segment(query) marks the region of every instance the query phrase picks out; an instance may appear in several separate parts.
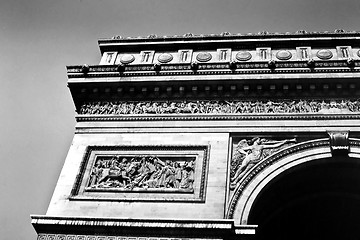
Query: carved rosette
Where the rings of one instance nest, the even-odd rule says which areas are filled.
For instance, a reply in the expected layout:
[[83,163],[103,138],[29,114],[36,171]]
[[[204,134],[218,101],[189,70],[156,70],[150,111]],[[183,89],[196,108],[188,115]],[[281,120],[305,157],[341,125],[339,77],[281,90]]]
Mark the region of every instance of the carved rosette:
[[332,52],[331,51],[326,49],[321,49],[323,50],[319,50],[316,55],[317,55],[318,58],[325,60],[331,59],[333,56]]
[[291,52],[286,50],[281,50],[277,52],[276,57],[280,60],[289,60],[292,56]]
[[196,57],[197,61],[202,62],[207,62],[211,60],[212,59],[212,55],[210,53],[206,52],[201,52],[199,53],[198,53]]
[[130,54],[126,54],[122,56],[120,60],[120,62],[124,64],[128,64],[134,61],[135,59],[134,55]]
[[168,53],[164,53],[160,55],[159,54],[158,61],[161,63],[167,63],[173,60],[173,58],[172,54]]
[[236,59],[240,61],[247,61],[251,59],[252,57],[251,53],[247,51],[241,51],[236,54]]

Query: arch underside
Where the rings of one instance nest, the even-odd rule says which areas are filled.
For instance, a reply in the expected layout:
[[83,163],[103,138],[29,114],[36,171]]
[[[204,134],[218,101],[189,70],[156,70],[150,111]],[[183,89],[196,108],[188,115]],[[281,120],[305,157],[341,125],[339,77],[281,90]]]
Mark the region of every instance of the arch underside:
[[228,218],[233,218],[238,224],[247,225],[258,225],[256,239],[272,239],[272,237],[279,239],[305,239],[342,238],[353,239],[352,235],[360,236],[360,217],[360,170],[360,154],[359,141],[351,138],[349,155],[332,156],[328,140],[322,139],[300,144],[291,147],[277,157],[273,155],[273,159],[266,159],[253,168],[242,180],[235,190],[229,205]]

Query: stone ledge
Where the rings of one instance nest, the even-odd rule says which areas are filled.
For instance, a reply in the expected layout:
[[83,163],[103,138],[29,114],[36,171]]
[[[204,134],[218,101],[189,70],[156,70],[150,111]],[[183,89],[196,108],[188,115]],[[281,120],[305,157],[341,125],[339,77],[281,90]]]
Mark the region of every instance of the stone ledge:
[[209,236],[222,238],[226,236],[245,235],[250,235],[255,234],[256,225],[235,225],[234,220],[230,219],[207,219],[203,220],[191,219],[136,219],[114,218],[73,217],[75,216],[66,217],[38,215],[32,215],[32,224],[37,232],[38,234],[45,233],[80,234],[84,233],[89,234],[123,234],[134,236],[144,236],[193,237],[199,237],[203,238]]
[[331,120],[360,119],[360,113],[340,114],[335,113],[333,114],[314,114],[310,113],[302,114],[292,114],[280,113],[278,114],[219,114],[215,115],[205,114],[186,114],[176,115],[166,114],[160,115],[154,114],[132,115],[128,115],[120,116],[107,114],[109,115],[90,115],[92,114],[84,115],[76,115],[76,122],[107,121],[205,121],[220,121],[243,120]]

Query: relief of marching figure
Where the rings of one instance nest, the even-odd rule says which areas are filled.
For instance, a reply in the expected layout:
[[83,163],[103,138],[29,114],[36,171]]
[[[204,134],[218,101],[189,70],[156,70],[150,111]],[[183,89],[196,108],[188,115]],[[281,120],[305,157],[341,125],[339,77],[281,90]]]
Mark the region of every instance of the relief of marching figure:
[[296,139],[287,139],[279,141],[275,141],[267,139],[257,137],[250,140],[243,139],[238,142],[234,148],[231,162],[230,181],[230,189],[235,189],[236,185],[247,172],[256,164],[265,158],[287,146],[296,143]]
[[184,191],[193,191],[194,173],[195,169],[194,158],[188,158],[180,161],[174,160],[162,160],[158,157],[154,156],[136,156],[132,157],[124,156],[112,156],[111,159],[98,157],[91,171],[89,182],[87,186],[92,189],[111,188],[125,189],[132,190],[136,188],[145,189],[176,189]]

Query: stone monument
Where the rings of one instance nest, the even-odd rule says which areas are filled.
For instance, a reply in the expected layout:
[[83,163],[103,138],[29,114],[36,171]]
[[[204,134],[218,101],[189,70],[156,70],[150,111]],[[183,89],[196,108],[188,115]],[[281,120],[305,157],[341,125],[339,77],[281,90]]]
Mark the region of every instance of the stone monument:
[[360,33],[337,30],[333,32],[314,32],[239,34],[226,33],[205,35],[157,36],[126,38],[120,36],[98,40],[102,56],[99,65],[67,66],[68,84],[77,112],[75,134],[46,215],[32,215],[32,223],[38,235],[38,240],[120,240],[235,239],[328,239],[353,236],[358,221],[350,216],[360,213],[358,181],[360,154],[360,89]]

